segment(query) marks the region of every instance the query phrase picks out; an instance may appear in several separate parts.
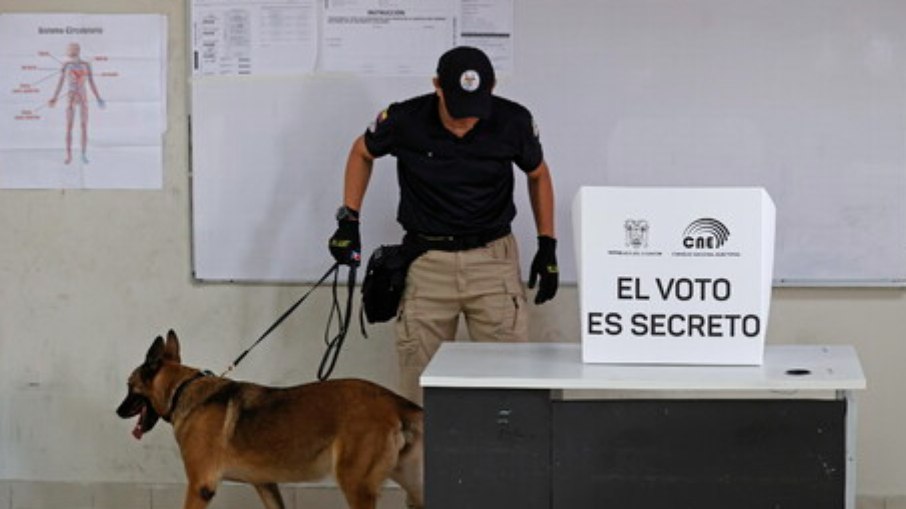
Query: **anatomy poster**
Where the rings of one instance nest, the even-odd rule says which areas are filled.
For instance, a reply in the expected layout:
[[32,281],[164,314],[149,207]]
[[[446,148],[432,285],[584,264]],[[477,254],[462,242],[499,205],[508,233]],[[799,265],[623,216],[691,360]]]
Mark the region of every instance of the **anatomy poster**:
[[0,15],[0,188],[160,188],[162,184],[162,138],[166,125],[166,17],[157,15],[8,14]]

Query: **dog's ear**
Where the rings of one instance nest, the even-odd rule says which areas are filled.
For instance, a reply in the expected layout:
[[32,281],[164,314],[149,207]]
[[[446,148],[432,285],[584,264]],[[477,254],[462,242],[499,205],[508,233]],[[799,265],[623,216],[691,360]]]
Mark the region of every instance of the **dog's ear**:
[[146,358],[144,364],[140,368],[140,373],[143,380],[147,382],[151,380],[156,374],[160,368],[163,361],[165,347],[164,342],[162,337],[158,336],[154,341],[146,354]]
[[160,335],[154,341],[148,351],[146,355],[145,364],[152,365],[158,363],[163,359],[164,355],[165,347],[163,339]]
[[164,353],[164,359],[179,363],[181,362],[180,351],[180,346],[178,338],[175,332],[171,329],[168,333]]

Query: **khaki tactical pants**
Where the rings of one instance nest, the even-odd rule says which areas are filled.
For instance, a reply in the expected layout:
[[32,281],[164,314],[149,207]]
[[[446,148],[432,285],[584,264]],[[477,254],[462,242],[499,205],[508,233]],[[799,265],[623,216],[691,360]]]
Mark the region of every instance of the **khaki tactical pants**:
[[400,389],[402,395],[420,404],[422,399],[419,377],[443,341],[453,341],[461,312],[465,317],[470,339],[474,341],[526,341],[528,334],[525,290],[521,279],[517,247],[514,236],[510,234],[494,241],[483,247],[465,251],[451,252],[432,250],[425,253],[410,266],[405,290],[397,320],[397,346],[400,368]]

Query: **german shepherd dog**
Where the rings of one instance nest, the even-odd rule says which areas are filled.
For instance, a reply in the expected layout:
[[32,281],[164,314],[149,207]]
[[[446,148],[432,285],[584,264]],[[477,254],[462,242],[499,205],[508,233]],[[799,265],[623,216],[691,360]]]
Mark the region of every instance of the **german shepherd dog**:
[[132,434],[139,439],[162,418],[172,424],[188,478],[184,509],[206,508],[213,497],[221,480],[247,482],[254,486],[267,509],[285,508],[276,483],[317,480],[333,473],[351,509],[374,509],[380,488],[386,479],[391,478],[405,490],[409,507],[423,508],[423,413],[419,406],[378,385],[362,380],[335,380],[282,388],[269,387],[221,378],[181,364],[179,339],[171,329],[166,338],[157,337],[148,351],[145,360],[128,378],[128,394],[116,412],[123,419],[140,416]]

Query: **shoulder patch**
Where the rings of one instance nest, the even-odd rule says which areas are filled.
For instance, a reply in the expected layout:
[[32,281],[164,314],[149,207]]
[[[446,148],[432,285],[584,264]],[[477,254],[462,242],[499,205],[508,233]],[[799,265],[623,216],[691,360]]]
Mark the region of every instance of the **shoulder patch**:
[[369,132],[374,133],[378,125],[385,121],[389,116],[388,109],[386,108],[380,112],[372,123],[368,127]]

